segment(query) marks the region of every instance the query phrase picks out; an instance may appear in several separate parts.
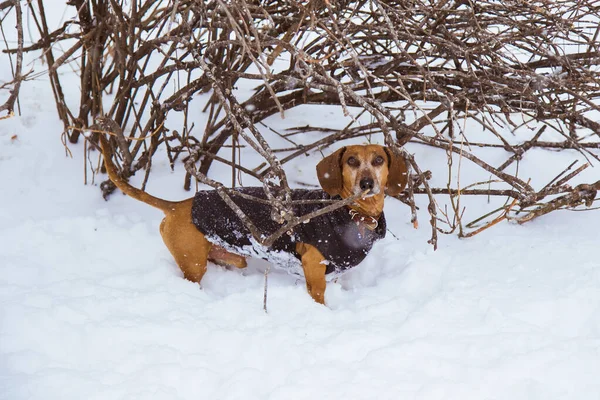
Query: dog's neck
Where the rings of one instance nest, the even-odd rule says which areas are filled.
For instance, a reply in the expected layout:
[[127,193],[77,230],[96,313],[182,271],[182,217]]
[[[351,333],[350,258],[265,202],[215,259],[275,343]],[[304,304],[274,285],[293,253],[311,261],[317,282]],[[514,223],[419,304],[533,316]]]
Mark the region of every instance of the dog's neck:
[[[350,205],[351,208],[357,211],[361,214],[377,218],[381,215],[383,211],[384,201],[384,193],[379,193],[377,195],[365,198],[360,198]],[[351,191],[344,188],[340,194],[343,199],[347,198],[352,196],[354,194]]]

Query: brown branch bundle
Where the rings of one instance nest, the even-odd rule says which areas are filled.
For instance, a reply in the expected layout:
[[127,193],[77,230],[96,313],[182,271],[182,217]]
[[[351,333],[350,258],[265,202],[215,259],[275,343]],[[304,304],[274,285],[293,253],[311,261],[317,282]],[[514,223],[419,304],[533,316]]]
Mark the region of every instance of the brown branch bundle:
[[[12,57],[10,58],[12,73],[12,81],[6,82],[0,82],[0,90],[4,89],[8,89],[9,95],[4,104],[0,104],[0,119],[10,116],[14,113],[15,104],[17,101],[19,94],[21,83],[26,77],[23,73],[23,56],[24,50],[23,46],[24,42],[23,33],[23,14],[19,0],[8,0],[0,3],[0,16],[2,20],[6,19],[9,13],[14,9],[15,21],[15,26],[17,30],[17,48],[15,49],[16,59],[13,66]],[[3,29],[1,32],[6,44],[6,37]],[[7,115],[1,115],[6,111]],[[1,13],[7,13],[3,16]]]
[[[554,210],[587,204],[598,184],[571,187],[568,183],[585,168],[564,173],[538,191],[533,188],[540,183],[528,183],[529,172],[513,168],[534,149],[551,149],[571,152],[574,159],[584,157],[588,163],[599,161],[600,125],[597,121],[600,110],[600,3],[593,0],[476,1],[454,0],[423,1],[343,0],[272,1],[240,0],[176,1],[70,0],[73,18],[51,32],[46,21],[43,0],[28,3],[41,40],[25,49],[21,46],[8,52],[43,50],[59,113],[70,141],[75,144],[81,131],[94,126],[116,134],[125,178],[145,168],[147,181],[153,156],[158,149],[165,149],[172,166],[181,157],[187,164],[183,185],[189,190],[192,176],[205,183],[213,161],[224,162],[231,166],[232,186],[239,184],[239,174],[248,174],[261,180],[273,209],[273,217],[288,225],[301,218],[292,214],[289,187],[282,165],[302,155],[353,138],[382,136],[383,141],[397,151],[403,151],[416,174],[403,198],[413,209],[413,224],[417,225],[415,195],[427,194],[432,230],[431,244],[437,245],[437,230],[469,236],[476,226],[462,223],[461,195],[501,196],[509,199],[497,214],[529,212],[522,222]],[[337,105],[350,120],[343,130],[322,126],[289,127],[284,133],[269,129],[267,119],[302,105]],[[437,187],[428,182],[430,167],[399,147],[411,149],[422,146],[448,160],[448,182]],[[79,106],[67,106],[58,72],[76,63],[81,87]],[[494,178],[484,182],[464,182],[453,178],[458,169],[484,172]],[[242,147],[253,150],[263,161],[254,167],[240,164],[239,154]],[[480,155],[480,148],[497,151],[503,160],[493,165]],[[270,137],[284,138],[291,146],[278,149],[272,147]],[[321,133],[320,138],[307,143],[305,132]],[[59,42],[66,50],[59,58],[53,56]],[[452,204],[450,212],[441,205],[443,194]],[[476,221],[495,221],[492,212]],[[114,187],[104,184],[105,196]],[[437,223],[449,225],[450,230],[442,230]]]

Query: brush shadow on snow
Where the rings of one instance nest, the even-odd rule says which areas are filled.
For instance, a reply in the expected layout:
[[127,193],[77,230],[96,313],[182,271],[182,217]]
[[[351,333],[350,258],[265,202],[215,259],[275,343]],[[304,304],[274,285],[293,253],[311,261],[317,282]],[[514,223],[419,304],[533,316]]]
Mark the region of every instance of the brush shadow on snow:
[[[248,266],[242,269],[222,266],[209,262],[207,271],[202,280],[201,288],[216,297],[222,298],[248,291],[256,291],[257,294],[262,296],[264,284],[264,278],[265,272],[269,267],[269,263],[263,260],[254,258],[247,258]],[[304,287],[304,277],[290,274],[271,265],[268,275],[268,288],[271,289],[278,287],[290,287],[297,286]]]

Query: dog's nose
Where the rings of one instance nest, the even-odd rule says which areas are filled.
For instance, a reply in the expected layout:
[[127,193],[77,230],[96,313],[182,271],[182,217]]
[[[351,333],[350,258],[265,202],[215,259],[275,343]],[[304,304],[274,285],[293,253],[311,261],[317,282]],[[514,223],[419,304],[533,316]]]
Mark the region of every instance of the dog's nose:
[[373,189],[374,185],[374,182],[372,178],[362,178],[359,183],[362,191],[369,190]]

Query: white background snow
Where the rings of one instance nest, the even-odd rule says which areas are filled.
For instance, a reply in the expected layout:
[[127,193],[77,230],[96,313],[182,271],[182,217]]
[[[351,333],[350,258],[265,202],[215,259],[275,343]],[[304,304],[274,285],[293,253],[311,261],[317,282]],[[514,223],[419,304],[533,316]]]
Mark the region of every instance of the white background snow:
[[[388,198],[385,212],[392,235],[377,244],[364,262],[326,289],[328,308],[314,303],[305,290],[304,281],[275,270],[269,276],[269,314],[262,312],[264,264],[255,260],[246,271],[230,270],[211,265],[200,288],[183,277],[158,235],[161,212],[116,193],[105,203],[97,185],[105,176],[97,177],[94,185],[83,185],[83,142],[69,147],[73,157],[67,157],[59,136],[62,129],[45,75],[22,87],[21,115],[0,122],[0,399],[128,399],[504,399],[509,400],[600,399],[600,267],[598,231],[600,212],[556,212],[523,226],[505,222],[467,241],[443,235],[436,253],[427,242],[430,234],[425,203],[420,212],[420,229],[412,228],[408,207]],[[166,199],[184,199],[192,194],[182,191],[182,165],[172,174],[165,159],[156,162],[146,191]],[[572,156],[541,151],[528,153],[532,182],[543,185],[567,165]],[[288,114],[294,125],[341,118],[341,113],[304,108]],[[320,154],[285,166],[290,176],[316,184],[314,169]],[[412,148],[423,168],[431,169],[443,162],[421,146]],[[78,79],[65,74],[67,97],[77,100]],[[591,182],[599,177],[598,167],[587,170],[580,180]],[[216,168],[214,178],[228,179],[229,170]],[[9,64],[0,65],[0,79],[9,78]],[[476,200],[470,206],[475,216],[479,211]],[[42,71],[45,66],[38,63],[27,65]],[[64,10],[56,9],[58,22]],[[139,187],[141,176],[131,181]]]

